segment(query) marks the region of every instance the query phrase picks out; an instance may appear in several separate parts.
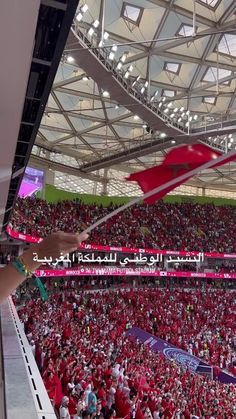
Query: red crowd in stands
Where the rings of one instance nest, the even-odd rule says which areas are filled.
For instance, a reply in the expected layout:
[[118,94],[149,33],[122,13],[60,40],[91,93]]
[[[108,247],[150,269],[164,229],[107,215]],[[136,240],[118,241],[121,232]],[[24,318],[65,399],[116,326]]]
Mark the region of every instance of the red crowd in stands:
[[[236,328],[234,317],[236,306],[236,292],[221,290],[185,290],[177,288],[173,291],[160,289],[123,290],[88,294],[76,290],[63,292],[51,296],[47,302],[36,300],[26,304],[19,312],[44,380],[49,396],[58,408],[63,394],[69,397],[70,418],[98,417],[107,419],[113,417],[142,419],[146,418],[189,419],[194,418],[217,419],[236,418],[236,387],[232,385],[225,385],[182,369],[172,361],[167,361],[160,355],[153,354],[151,349],[125,337],[126,330],[134,325],[144,329],[202,358],[212,365],[230,369],[232,373],[236,373]],[[90,410],[89,399],[94,400],[96,410]]]
[[[136,205],[118,215],[99,227],[91,233],[89,240],[97,244],[133,247],[184,250],[190,250],[231,253],[236,251],[235,243],[236,229],[236,211],[234,206],[216,206],[212,204],[202,205],[187,203],[181,204],[166,204],[162,200],[153,205]],[[78,201],[63,201],[56,204],[50,204],[43,200],[32,198],[21,199],[17,201],[11,220],[14,229],[27,234],[42,237],[55,230],[61,230],[71,232],[80,231],[114,209],[114,205],[107,208],[96,205],[85,205]]]

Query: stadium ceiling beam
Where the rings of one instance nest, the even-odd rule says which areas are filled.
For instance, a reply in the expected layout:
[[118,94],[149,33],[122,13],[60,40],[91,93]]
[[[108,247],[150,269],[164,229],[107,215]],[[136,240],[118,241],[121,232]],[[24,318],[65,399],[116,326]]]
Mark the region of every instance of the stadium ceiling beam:
[[[104,127],[104,123],[100,123],[95,126],[89,127],[79,132],[78,132],[77,136],[87,134],[87,133],[98,129]],[[113,119],[108,121],[107,125],[109,126],[116,123],[117,122],[122,120],[125,119],[130,118],[128,117],[133,116],[133,113],[130,112],[126,114]],[[53,142],[55,144],[59,143],[64,140],[63,139],[59,139]]]
[[[198,93],[202,92],[202,90],[203,86],[197,86],[199,87],[192,88],[190,87],[188,91],[188,96],[192,95],[194,93]],[[220,81],[221,84],[228,81],[235,79],[236,75],[236,73],[234,73],[229,76],[222,78]],[[204,90],[211,89],[209,88],[215,87],[216,83],[216,81],[214,81],[212,82],[206,83],[204,86]],[[172,98],[171,97],[171,101],[180,99],[186,97],[186,94],[180,94],[176,96]],[[207,94],[210,95],[211,95],[211,91],[208,91]],[[192,81],[195,79],[193,77]],[[194,83],[190,83],[192,84]],[[196,79],[196,76],[195,77]]]
[[[68,111],[66,110],[67,115],[72,117],[82,119],[89,120],[93,122],[97,122],[104,123],[104,127],[106,124],[106,122],[104,118],[94,117],[90,115],[85,115],[85,114],[73,111]],[[121,126],[130,126],[134,128],[139,128],[143,125],[135,122],[129,122],[125,121],[119,122],[120,121],[116,122],[116,125]],[[45,109],[45,113],[57,114],[61,115],[62,114],[60,110],[61,109],[50,108],[52,107],[48,107]],[[48,130],[47,125],[41,123],[41,127],[43,127]]]
[[[188,1],[188,9],[185,8],[178,5],[171,4],[171,2],[167,3],[166,0],[149,0],[149,2],[156,5],[166,9],[174,13],[175,14],[180,15],[186,17],[191,20],[193,19],[193,11],[189,9],[192,8],[192,3],[189,2],[189,0]],[[201,15],[197,14],[196,17],[197,22],[210,27],[214,27],[215,25],[215,21],[207,18]]]
[[[213,30],[210,38],[209,41],[204,49],[201,59],[202,58],[203,62],[207,57],[208,55],[214,51],[217,46],[219,41],[222,36],[222,33],[215,34]],[[218,24],[218,28],[220,31],[230,29],[230,28],[235,29],[231,26],[233,25],[235,28],[235,20],[228,22],[226,22],[226,21],[228,17],[228,13],[224,13],[221,18],[219,23]],[[200,64],[199,64],[193,76],[192,80],[190,84],[190,90],[193,89],[196,83],[199,78],[199,75],[205,71],[204,67]]]
[[[106,107],[104,102],[103,99],[102,95],[102,91],[99,87],[100,98],[101,96],[101,102],[105,119],[106,124],[105,129],[106,130],[108,126],[113,133],[115,138],[119,144],[120,144],[124,151],[125,150],[126,150],[125,144],[121,141],[119,136],[114,128],[112,124],[109,124],[109,119],[107,113]],[[103,5],[104,7],[104,2]]]
[[97,151],[97,150],[92,147],[78,132],[75,128],[70,119],[67,115],[60,102],[55,92],[52,91],[51,94],[55,102],[60,110],[61,110],[62,114],[64,117],[75,137],[78,137],[84,145],[88,146],[89,149],[95,154],[96,154],[98,158],[100,155]]
[[[214,67],[217,65],[217,61],[210,60],[206,60],[203,62],[202,58],[197,58],[197,57],[182,55],[184,54],[175,53],[168,51],[161,51],[159,55],[168,59],[181,61],[189,63],[207,65],[205,66]],[[231,71],[236,71],[236,66],[234,65],[223,62],[219,62],[219,68]]]
[[78,168],[69,166],[56,162],[37,156],[31,154],[30,161],[28,162],[34,166],[38,166],[38,167],[46,169],[50,169],[54,171],[58,171],[66,174],[90,180],[96,182],[104,183],[104,181],[103,177],[91,174],[87,174],[83,172],[81,172]]
[[161,42],[161,45],[150,50],[145,52],[136,54],[129,58],[130,57],[127,58],[126,63],[135,62],[142,59],[146,58],[149,54],[154,55],[159,55],[164,51],[178,47],[187,43],[193,42],[198,39],[199,39],[199,36],[203,36],[202,37],[215,35],[217,32],[219,36],[222,36],[222,31],[231,29],[234,30],[235,22],[233,21],[224,23],[220,26],[205,29],[197,34],[197,37],[193,36],[190,36],[186,37],[182,36],[179,38],[172,41],[169,41],[165,43],[160,41],[157,38],[157,42]]
[[53,84],[52,89],[54,90],[60,87],[80,81],[81,81],[86,74],[84,73],[82,73],[82,74],[65,79],[60,81]]
[[[99,95],[97,95],[90,93],[85,92],[73,89],[72,89],[60,87],[55,89],[54,90],[54,91],[64,93],[69,95],[82,97],[93,100],[101,101],[101,99]],[[116,101],[106,97],[104,98],[104,102],[105,102],[116,105],[117,103]]]
[[[132,43],[133,41],[133,40],[122,36],[109,30],[109,39],[111,39],[119,44],[125,44]],[[148,47],[142,44],[142,42],[135,44],[133,47],[138,50],[145,51],[147,52],[148,51]],[[80,28],[82,28],[86,30],[86,31],[90,28],[90,24],[89,24],[86,22],[81,21],[80,24]],[[65,49],[65,52],[73,52],[72,49],[67,50],[67,46]],[[76,50],[76,47],[73,49]],[[78,47],[79,49],[79,44]]]

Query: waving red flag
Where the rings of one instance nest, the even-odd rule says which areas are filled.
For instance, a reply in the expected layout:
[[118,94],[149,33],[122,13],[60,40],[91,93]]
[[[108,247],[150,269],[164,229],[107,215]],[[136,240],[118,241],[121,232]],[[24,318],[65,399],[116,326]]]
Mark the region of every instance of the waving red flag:
[[[186,145],[174,148],[168,153],[161,164],[152,168],[131,174],[127,179],[129,181],[137,181],[144,193],[145,193],[178,177],[189,172],[194,169],[206,163],[219,157],[221,154],[202,144],[196,144],[194,145]],[[153,203],[164,196],[169,192],[179,186],[184,182],[177,182],[173,185],[167,188],[145,200],[148,203]],[[220,166],[223,163],[212,164],[212,168]],[[235,157],[231,157],[226,161],[227,163],[235,159]],[[191,178],[190,176],[187,180]]]

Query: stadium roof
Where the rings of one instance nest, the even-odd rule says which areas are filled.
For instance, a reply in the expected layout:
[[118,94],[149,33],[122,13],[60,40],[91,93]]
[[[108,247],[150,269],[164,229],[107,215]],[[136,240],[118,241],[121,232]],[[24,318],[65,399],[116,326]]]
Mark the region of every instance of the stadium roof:
[[[88,0],[79,4],[70,35],[61,61],[41,124],[31,158],[31,163],[50,168],[55,172],[55,185],[60,188],[77,192],[116,195],[137,195],[139,191],[136,185],[123,181],[127,173],[142,170],[161,162],[168,149],[178,144],[202,141],[223,152],[236,148],[236,30],[236,4],[234,0],[128,0]],[[236,196],[236,162],[202,173],[174,192],[194,195],[201,194],[203,188],[206,194]]]

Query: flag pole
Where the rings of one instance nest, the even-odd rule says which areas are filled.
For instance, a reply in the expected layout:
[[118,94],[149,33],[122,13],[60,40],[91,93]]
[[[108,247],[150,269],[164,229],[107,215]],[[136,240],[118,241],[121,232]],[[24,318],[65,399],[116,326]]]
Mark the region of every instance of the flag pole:
[[235,157],[236,160],[236,151],[232,151],[219,157],[215,159],[211,160],[196,168],[161,185],[146,193],[138,197],[133,199],[126,204],[124,204],[100,219],[90,226],[83,231],[85,233],[89,233],[96,228],[114,216],[118,214],[128,208],[156,194],[162,191],[167,188],[171,187],[177,183],[186,181],[190,177],[196,175],[203,170],[210,168],[215,165],[219,163],[223,163],[230,158]]

